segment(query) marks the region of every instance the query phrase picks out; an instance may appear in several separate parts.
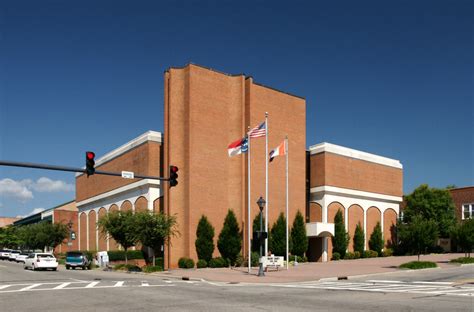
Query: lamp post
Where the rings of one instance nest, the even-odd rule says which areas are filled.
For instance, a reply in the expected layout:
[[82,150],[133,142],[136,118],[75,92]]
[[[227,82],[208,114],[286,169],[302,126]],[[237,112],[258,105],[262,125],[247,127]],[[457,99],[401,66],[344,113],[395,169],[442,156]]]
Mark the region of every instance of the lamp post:
[[260,230],[259,234],[260,252],[260,256],[259,267],[258,276],[265,276],[263,268],[262,254],[263,244],[264,239],[262,239],[263,233],[263,221],[262,212],[265,206],[266,202],[262,197],[261,195],[257,202],[258,207],[259,205],[260,213]]

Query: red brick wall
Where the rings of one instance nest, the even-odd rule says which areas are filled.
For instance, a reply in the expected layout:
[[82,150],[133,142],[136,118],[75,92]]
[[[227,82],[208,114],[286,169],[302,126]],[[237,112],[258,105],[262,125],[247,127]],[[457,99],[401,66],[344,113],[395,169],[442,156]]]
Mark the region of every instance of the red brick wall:
[[451,189],[450,192],[456,207],[456,214],[458,221],[462,221],[462,204],[467,204],[474,203],[474,186],[472,187],[468,187],[455,189]]
[[311,179],[310,186],[314,187],[326,185],[369,192],[395,196],[403,196],[403,170],[396,168],[331,153],[324,152],[324,153],[315,154],[311,155]]
[[89,246],[88,250],[92,251],[96,251],[97,250],[96,239],[96,213],[94,210],[90,210],[88,215],[89,221]]
[[[269,112],[270,135],[269,140],[269,149],[276,147],[284,138],[287,133],[290,139],[290,178],[291,192],[290,223],[298,209],[305,212],[305,100],[257,85],[243,76],[230,76],[190,64],[182,69],[170,69],[165,75],[165,108],[164,167],[173,164],[179,167],[179,186],[169,190],[168,202],[164,203],[168,213],[177,215],[178,226],[181,236],[172,240],[172,247],[169,253],[171,267],[175,267],[179,258],[185,256],[197,259],[194,245],[196,228],[200,217],[205,214],[215,228],[216,241],[228,209],[233,210],[241,227],[247,219],[246,166],[246,158],[241,156],[229,158],[227,152],[227,145],[242,137],[249,126],[253,127],[264,120],[264,112]],[[275,221],[280,211],[284,211],[284,157],[279,158],[269,165],[270,187],[270,210],[269,225]],[[265,196],[264,163],[264,138],[252,139],[252,218],[257,212],[258,208],[255,203],[260,195]],[[244,232],[244,244],[247,241],[245,227]]]
[[397,215],[394,209],[386,209],[384,212],[384,231],[383,236],[385,243],[386,247],[392,247],[393,249],[392,242],[394,243],[396,238],[395,234],[395,230],[394,228],[396,225],[397,219]]
[[[58,223],[67,224],[70,222],[72,222],[71,230],[76,233],[76,240],[69,240],[69,236],[64,240],[62,244],[56,247],[55,252],[59,252],[63,253],[72,250],[78,250],[78,215],[77,211],[72,211],[55,209],[53,212],[54,216],[53,217],[54,223]],[[72,246],[68,246],[68,242],[72,242]]]
[[376,226],[377,222],[381,222],[381,214],[380,210],[376,207],[371,207],[367,210],[367,214],[366,233],[366,245],[365,247],[367,251],[369,248],[369,243],[370,237],[373,232],[375,226]]
[[310,203],[309,222],[322,222],[322,206],[316,203],[312,202]]
[[[107,251],[107,235],[103,233],[99,230],[99,240],[98,251]],[[103,207],[99,209],[98,214],[98,220],[102,219],[107,213],[106,209]]]
[[363,228],[364,222],[364,215],[362,207],[358,205],[353,205],[349,207],[348,212],[348,230],[350,237],[348,249],[349,251],[353,252],[353,241],[355,230],[356,227],[359,222]]
[[[105,163],[95,168],[99,170],[115,172],[128,171],[132,171],[137,175],[160,176],[160,154],[161,144],[153,141],[148,141]],[[76,201],[79,202],[91,197],[101,194],[138,181],[138,179],[123,179],[120,177],[100,175],[93,175],[88,177],[85,175],[81,175],[76,178]]]

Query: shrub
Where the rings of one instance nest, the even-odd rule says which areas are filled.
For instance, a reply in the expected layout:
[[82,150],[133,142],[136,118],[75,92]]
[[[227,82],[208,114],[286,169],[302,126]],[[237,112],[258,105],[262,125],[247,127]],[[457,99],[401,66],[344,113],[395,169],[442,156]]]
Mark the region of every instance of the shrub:
[[286,219],[283,213],[280,213],[277,220],[273,225],[270,231],[271,235],[270,236],[268,249],[272,251],[273,254],[278,255],[286,255]]
[[355,257],[354,253],[350,252],[346,252],[345,257],[344,255],[344,259],[348,260],[351,259],[355,259]]
[[121,270],[131,272],[140,272],[142,271],[141,268],[135,265],[129,264],[119,264],[114,266],[114,270]]
[[372,250],[376,251],[378,255],[382,255],[382,250],[384,246],[384,242],[382,233],[381,228],[380,222],[377,222],[377,223],[370,237],[369,243],[369,247],[371,251]]
[[218,239],[218,249],[220,253],[225,259],[229,259],[231,264],[233,265],[241,249],[241,243],[242,243],[239,226],[237,220],[233,211],[229,210],[224,222],[224,224]]
[[203,259],[199,259],[197,263],[197,268],[206,268],[207,266],[207,261]]
[[330,239],[332,239],[333,249],[333,255],[335,252],[339,253],[342,258],[344,257],[346,252],[350,237],[349,236],[345,229],[344,221],[341,210],[338,210],[338,211],[335,216],[334,220],[335,226],[335,235]]
[[[124,261],[125,259],[125,251],[121,250],[117,251],[108,251],[109,261]],[[144,259],[143,251],[139,250],[128,250],[127,252],[127,256],[128,260],[137,259]]]
[[390,248],[385,248],[382,252],[382,256],[384,257],[388,257],[393,255],[393,250]]
[[361,257],[361,253],[358,251],[354,251],[354,259],[359,259]]
[[373,258],[378,256],[378,253],[375,251],[371,250],[367,250],[363,252],[362,255],[363,258]]
[[427,261],[414,261],[406,263],[405,263],[399,266],[399,268],[414,269],[412,270],[418,269],[433,268],[437,267],[437,264],[433,262]]
[[259,257],[260,257],[258,252],[252,252],[251,255],[251,266],[254,267],[258,266],[259,264]]
[[365,239],[364,236],[364,232],[360,223],[360,221],[356,226],[356,227],[353,240],[354,250],[355,251],[359,252],[359,256],[364,250]]
[[[309,240],[306,231],[306,227],[304,218],[300,211],[298,210],[296,215],[292,226],[290,239],[292,243],[290,246],[291,253],[294,255],[303,256],[308,249],[308,244]],[[286,249],[286,241],[284,245]],[[285,252],[282,254],[286,254]],[[301,261],[304,262],[306,261]]]
[[341,257],[339,253],[337,252],[333,252],[332,256],[332,260],[340,260]]
[[451,264],[452,263],[469,264],[474,263],[474,258],[470,257],[462,257],[458,258],[450,260]]
[[221,257],[219,257],[211,259],[209,263],[209,267],[214,268],[219,268],[226,267],[228,265],[227,260]]
[[178,264],[179,268],[183,268],[187,269],[190,268],[194,268],[194,260],[191,259],[186,257],[183,257],[178,260]]
[[235,266],[240,267],[244,264],[245,260],[240,252],[236,259],[235,264]]
[[214,251],[214,229],[204,214],[200,220],[197,227],[196,234],[196,239],[195,244],[196,250],[198,257],[198,259],[202,259],[208,262],[212,259],[212,255]]
[[150,266],[145,266],[142,268],[143,272],[148,273],[163,271],[163,267],[158,265],[152,266],[154,265],[148,265]]

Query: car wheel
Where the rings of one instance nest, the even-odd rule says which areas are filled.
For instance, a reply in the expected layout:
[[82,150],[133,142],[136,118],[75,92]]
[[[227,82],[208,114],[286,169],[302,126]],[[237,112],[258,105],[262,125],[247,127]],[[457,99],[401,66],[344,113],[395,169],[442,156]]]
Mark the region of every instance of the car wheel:
[[57,268],[54,268],[51,270],[56,271],[57,271]]
[[33,263],[32,268],[32,270],[35,271],[36,269]]
[[76,267],[70,267],[74,270],[75,270]]
[[69,270],[70,268],[67,264],[66,266],[66,270]]
[[24,266],[24,270],[27,270],[27,266],[25,264]]

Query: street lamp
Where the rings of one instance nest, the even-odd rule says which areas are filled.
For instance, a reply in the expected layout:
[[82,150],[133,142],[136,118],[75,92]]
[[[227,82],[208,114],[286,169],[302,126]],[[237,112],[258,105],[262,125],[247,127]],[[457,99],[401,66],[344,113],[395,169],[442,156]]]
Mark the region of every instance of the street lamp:
[[259,235],[260,251],[260,256],[259,267],[258,276],[264,276],[263,263],[262,258],[263,241],[263,221],[262,212],[265,206],[266,202],[262,197],[261,195],[257,202],[258,207],[259,205],[260,213],[260,231],[258,237]]

